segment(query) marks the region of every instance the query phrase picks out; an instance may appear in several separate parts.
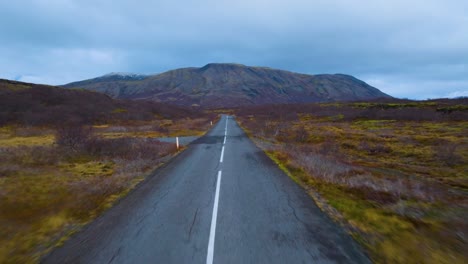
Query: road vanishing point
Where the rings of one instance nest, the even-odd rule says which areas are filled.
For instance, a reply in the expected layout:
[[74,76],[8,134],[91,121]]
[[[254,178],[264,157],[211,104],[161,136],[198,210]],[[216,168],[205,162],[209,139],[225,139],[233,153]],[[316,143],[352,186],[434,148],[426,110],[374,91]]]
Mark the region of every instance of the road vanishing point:
[[306,192],[294,182],[249,139],[232,116],[222,116],[219,122],[204,136],[193,142],[186,150],[156,171],[113,207],[68,240],[63,246],[56,249],[42,259],[42,263],[257,263],[371,263],[354,240],[320,210]]

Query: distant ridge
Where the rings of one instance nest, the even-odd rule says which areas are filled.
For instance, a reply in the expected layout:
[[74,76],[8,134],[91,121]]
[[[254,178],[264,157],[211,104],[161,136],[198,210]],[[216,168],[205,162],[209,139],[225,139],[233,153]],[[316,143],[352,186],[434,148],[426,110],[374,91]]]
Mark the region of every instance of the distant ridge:
[[[71,83],[77,87],[86,86],[91,84],[108,82],[125,81],[134,81],[146,79],[149,75],[138,74],[134,73],[115,72],[111,72],[102,76],[91,79],[75,82]],[[63,85],[66,87],[69,85]]]
[[157,118],[180,119],[198,115],[192,108],[177,107],[151,101],[140,102],[114,99],[104,94],[96,92],[77,89],[66,89],[54,86],[29,83],[0,79],[0,126],[11,124],[21,124],[27,126],[41,126],[46,125],[61,126],[68,123],[90,124],[114,122],[118,120],[153,120]]
[[352,76],[343,74],[328,74],[310,75],[263,67],[251,67],[239,64],[229,63],[211,63],[199,68],[182,68],[154,75],[148,75],[113,73],[96,78],[68,84],[63,86],[69,88],[81,88],[105,93],[115,98],[136,99],[146,99],[154,101],[185,106],[198,106],[210,108],[233,107],[248,105],[291,103],[325,102],[334,101],[368,100],[380,98],[391,98],[390,96]]

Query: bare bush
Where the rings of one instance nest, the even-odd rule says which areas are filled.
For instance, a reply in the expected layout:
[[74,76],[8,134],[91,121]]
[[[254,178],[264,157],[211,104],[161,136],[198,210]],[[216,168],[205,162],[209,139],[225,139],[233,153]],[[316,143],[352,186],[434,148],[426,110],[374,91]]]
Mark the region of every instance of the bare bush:
[[304,169],[308,174],[312,176],[330,183],[342,184],[344,180],[343,177],[345,177],[352,171],[352,167],[346,164],[340,162],[336,160],[330,159],[323,155],[316,153],[311,152],[307,153],[304,153],[300,151],[288,151],[287,153],[292,157],[292,161],[296,166]]
[[433,202],[444,197],[446,193],[445,189],[441,186],[434,183],[426,182],[419,179],[411,179],[401,175],[397,177],[379,177],[365,171],[358,167],[344,163],[332,156],[327,156],[322,154],[320,149],[317,150],[309,148],[305,148],[302,150],[293,150],[283,148],[282,152],[289,156],[291,164],[295,167],[304,169],[307,174],[321,181],[343,186],[363,196],[367,199],[381,203],[392,203],[402,199],[416,199],[422,201]]
[[0,178],[3,177],[7,177],[15,174],[22,169],[23,169],[20,165],[16,164],[4,164],[0,165]]
[[361,141],[361,142],[359,145],[359,149],[363,151],[365,151],[369,154],[387,154],[392,152],[392,149],[386,146],[382,143],[369,144],[367,141]]
[[295,131],[295,138],[296,142],[303,143],[307,142],[309,137],[309,133],[308,132],[305,128],[304,126],[299,126]]
[[141,125],[143,126],[138,126],[133,129],[136,132],[138,132],[151,131],[153,127],[153,125]]
[[152,126],[151,130],[165,134],[168,134],[169,133],[169,129],[164,125],[160,123],[157,123]]
[[129,129],[123,126],[111,126],[109,127],[104,129],[104,131],[109,132],[127,132],[128,130]]
[[156,140],[143,138],[137,138],[126,137],[122,138],[110,139],[94,138],[86,142],[83,148],[84,151],[88,154],[96,156],[105,156],[113,158],[120,158],[129,160],[142,158],[143,159],[156,159],[176,151],[176,147],[172,144],[160,142]]
[[77,125],[71,124],[73,125],[65,125],[58,128],[56,132],[55,138],[55,142],[58,146],[65,147],[75,152],[76,152],[83,146],[93,138],[92,128],[81,125]]
[[452,142],[445,140],[439,140],[435,146],[433,147],[437,160],[449,166],[453,166],[458,164],[462,162],[462,158],[456,153],[458,146],[458,145]]
[[341,157],[340,149],[338,145],[334,142],[330,140],[328,140],[321,144],[317,152],[324,156]]
[[259,124],[261,128],[258,130],[260,131],[262,136],[265,137],[277,137],[280,131],[280,127],[278,123],[279,122],[268,121],[270,120],[265,120],[265,121],[260,124]]
[[9,163],[21,165],[39,165],[43,164],[52,165],[57,163],[63,159],[64,157],[63,153],[59,150],[51,146],[20,146],[18,147],[0,148],[0,164],[7,164]]

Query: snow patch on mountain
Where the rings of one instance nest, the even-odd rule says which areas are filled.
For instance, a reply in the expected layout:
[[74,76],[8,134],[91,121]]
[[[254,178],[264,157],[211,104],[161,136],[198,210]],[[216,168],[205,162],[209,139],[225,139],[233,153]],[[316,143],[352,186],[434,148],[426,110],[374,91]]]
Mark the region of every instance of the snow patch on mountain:
[[138,80],[145,79],[148,75],[139,74],[124,72],[112,72],[102,76],[101,78],[110,78],[129,79],[136,79]]

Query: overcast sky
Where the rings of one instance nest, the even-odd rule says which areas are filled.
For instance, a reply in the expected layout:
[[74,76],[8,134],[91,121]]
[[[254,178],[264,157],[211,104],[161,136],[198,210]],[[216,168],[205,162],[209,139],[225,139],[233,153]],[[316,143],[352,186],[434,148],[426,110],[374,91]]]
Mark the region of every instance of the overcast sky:
[[0,78],[47,84],[61,84],[95,77],[111,72],[158,73],[181,67],[202,66],[211,62],[232,62],[255,66],[265,66],[310,74],[327,73],[343,73],[353,75],[393,96],[417,99],[441,97],[468,96],[468,0],[462,0],[286,0],[195,0],[133,0],[0,0]]

